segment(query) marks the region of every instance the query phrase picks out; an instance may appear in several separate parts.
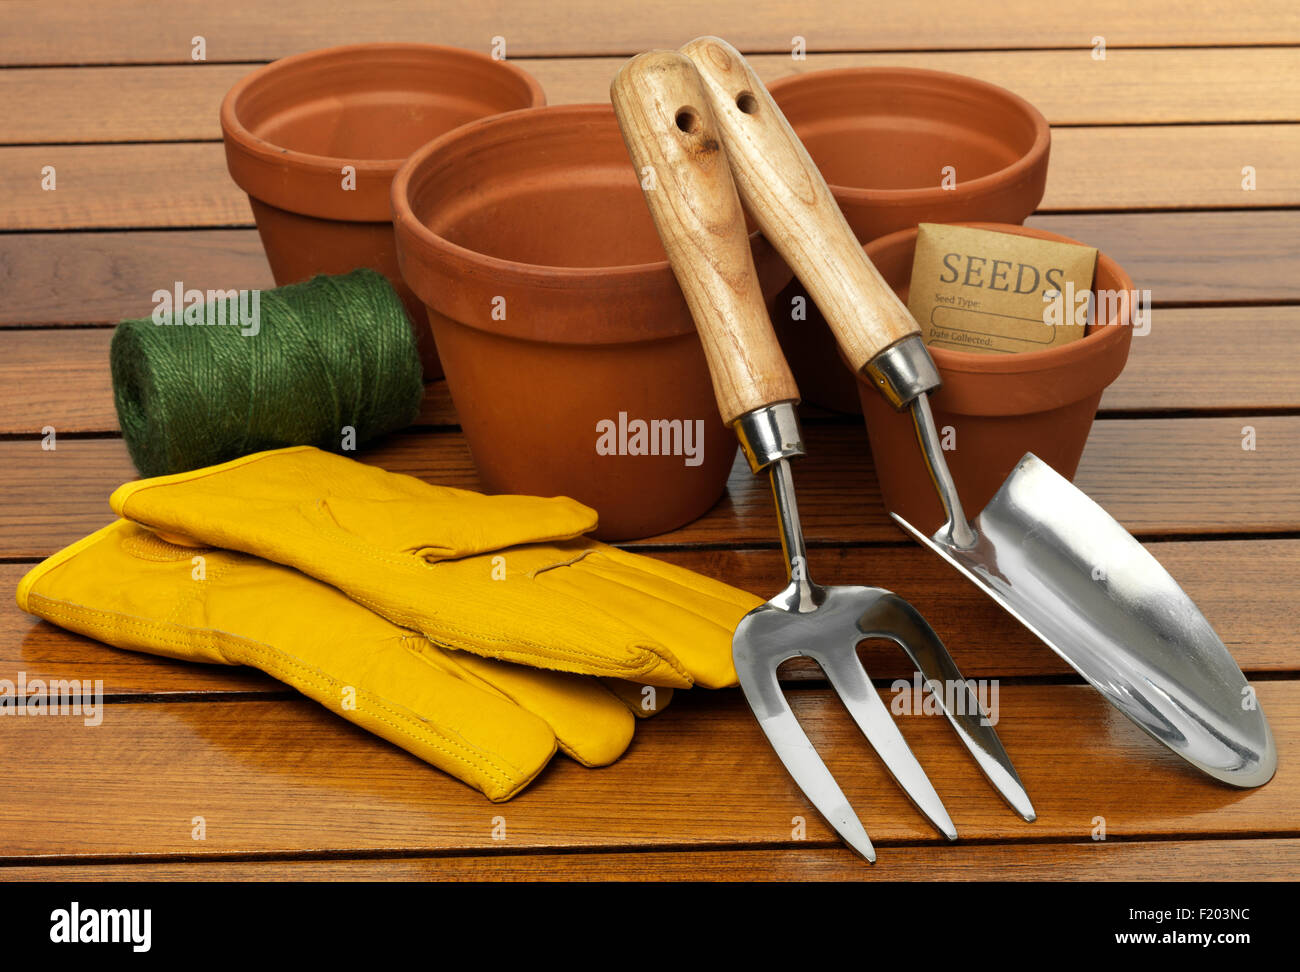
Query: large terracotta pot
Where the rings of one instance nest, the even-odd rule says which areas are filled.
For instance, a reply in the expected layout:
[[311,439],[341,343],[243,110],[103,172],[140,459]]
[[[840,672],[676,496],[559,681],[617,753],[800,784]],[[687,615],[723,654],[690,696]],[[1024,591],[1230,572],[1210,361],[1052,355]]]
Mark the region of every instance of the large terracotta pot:
[[[1119,376],[1127,360],[1132,334],[1130,303],[1111,308],[1106,320],[1094,320],[1083,338],[1046,350],[1005,354],[985,354],[930,347],[943,386],[929,397],[936,425],[943,438],[949,428],[955,448],[944,453],[967,515],[971,518],[985,506],[1024,454],[1031,451],[1069,479],[1075,474],[1104,389]],[[895,411],[871,383],[859,377],[857,385],[869,435],[874,463],[886,506],[926,533],[933,533],[945,520],[923,460],[909,413]],[[918,230],[910,228],[875,240],[864,249],[891,286],[906,302]],[[1133,292],[1133,282],[1126,272],[1107,256],[1099,253],[1093,291]],[[971,223],[963,225],[1066,243],[1079,242],[1060,235],[1015,225]]]
[[[1019,224],[1038,207],[1044,193],[1051,134],[1046,119],[1028,102],[1004,88],[961,75],[915,68],[865,67],[810,72],[779,79],[768,88],[818,166],[860,243],[925,222],[982,221]],[[772,317],[784,349],[807,402],[854,413],[860,409],[854,384],[840,366],[829,328],[796,280],[772,302]],[[945,167],[951,166],[955,182],[944,188]],[[800,297],[807,320],[798,319]]]
[[404,284],[398,271],[389,200],[391,180],[407,156],[417,147],[458,126],[481,117],[546,103],[539,84],[521,69],[477,52],[428,44],[374,43],[330,48],[282,58],[247,75],[228,92],[220,110],[228,167],[235,182],[249,194],[256,223],[277,286],[366,266],[385,274],[399,292],[416,329],[426,381],[442,374],[419,301]]
[[[402,274],[425,304],[454,403],[486,491],[571,496],[597,509],[602,539],[630,539],[665,532],[700,516],[720,498],[735,457],[736,439],[719,418],[702,348],[650,217],[611,107],[579,104],[518,111],[466,125],[415,152],[393,182],[393,209]],[[698,455],[684,456],[686,441],[667,427],[667,455],[637,454],[636,420],[691,428]],[[768,297],[788,280],[788,269],[755,232],[755,260]]]

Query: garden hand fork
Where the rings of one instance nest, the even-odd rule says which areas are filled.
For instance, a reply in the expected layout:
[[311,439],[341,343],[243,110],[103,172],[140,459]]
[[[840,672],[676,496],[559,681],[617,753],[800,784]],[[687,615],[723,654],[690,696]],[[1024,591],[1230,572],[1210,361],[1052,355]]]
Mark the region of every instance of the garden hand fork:
[[[752,471],[770,473],[787,567],[789,586],[741,620],[733,638],[733,656],[741,687],[766,736],[797,784],[844,840],[870,862],[876,855],[864,827],[798,722],[781,690],[776,668],[787,659],[802,655],[816,661],[889,771],[932,824],[951,840],[958,836],[950,817],[859,661],[855,646],[865,639],[883,637],[897,642],[911,658],[958,734],[994,786],[1025,820],[1034,820],[1034,810],[1003,747],[939,637],[908,601],[880,588],[817,585],[810,580],[789,461],[805,453],[795,407],[799,394],[771,327],[756,276],[742,210],[721,138],[699,75],[688,57],[675,52],[652,52],[633,59],[621,69],[611,88],[614,106],[653,217],[702,340],[722,418],[735,429]],[[950,705],[953,691],[962,697]]]

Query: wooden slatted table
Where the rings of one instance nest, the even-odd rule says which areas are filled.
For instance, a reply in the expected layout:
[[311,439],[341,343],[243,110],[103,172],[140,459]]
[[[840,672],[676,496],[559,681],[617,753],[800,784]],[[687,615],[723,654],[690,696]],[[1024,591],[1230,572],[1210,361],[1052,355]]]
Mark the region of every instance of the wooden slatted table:
[[[8,0],[0,8],[0,590],[11,591],[31,564],[108,520],[107,493],[133,475],[114,415],[106,356],[113,321],[146,314],[159,279],[195,286],[271,286],[246,199],[226,175],[216,113],[221,94],[254,64],[308,48],[361,40],[421,39],[485,49],[498,34],[556,103],[601,99],[624,56],[719,32],[750,53],[764,78],[838,65],[905,64],[963,72],[1007,86],[1037,103],[1055,127],[1048,191],[1032,223],[1100,246],[1154,294],[1155,323],[1104,400],[1077,481],[1153,549],[1197,601],[1256,685],[1281,749],[1281,769],[1268,787],[1241,793],[1203,780],[1129,724],[1029,635],[887,521],[859,422],[825,416],[809,420],[812,454],[800,476],[805,525],[823,583],[882,582],[916,603],[948,641],[968,677],[1000,679],[1001,733],[1040,812],[1032,826],[1006,812],[940,719],[900,718],[966,841],[944,846],[903,797],[812,669],[793,667],[786,676],[793,702],[881,848],[881,865],[869,870],[844,850],[781,769],[737,692],[681,693],[616,766],[593,772],[559,758],[521,798],[501,807],[256,673],[196,666],[115,650],[36,621],[0,598],[0,678],[103,678],[109,711],[93,731],[70,719],[3,719],[0,734],[8,779],[0,809],[0,879],[700,878],[813,879],[1296,879],[1300,874],[1300,631],[1300,381],[1300,9],[1290,0],[1205,0],[1191,16],[1180,1],[1075,3],[1008,0],[991,17],[980,0],[898,4],[864,16],[859,2],[754,5],[746,0],[613,5],[606,0],[455,5],[361,0],[342,6],[307,0],[83,4]],[[764,593],[783,582],[767,489],[738,465],[724,500],[702,520],[636,547]],[[442,384],[431,385],[420,421],[364,458],[452,486],[477,483],[453,407]],[[901,654],[867,645],[863,657],[878,680],[911,675]],[[41,166],[57,166],[58,191],[39,190]],[[206,38],[207,61],[190,60],[193,36]],[[1241,450],[1244,425],[1256,428],[1257,450]],[[206,841],[192,840],[191,819],[206,817]],[[806,39],[807,60],[789,56],[793,37]],[[1255,166],[1256,189],[1242,189],[1242,167]],[[57,450],[41,449],[45,427],[57,429]],[[507,840],[492,839],[495,816],[506,818]]]

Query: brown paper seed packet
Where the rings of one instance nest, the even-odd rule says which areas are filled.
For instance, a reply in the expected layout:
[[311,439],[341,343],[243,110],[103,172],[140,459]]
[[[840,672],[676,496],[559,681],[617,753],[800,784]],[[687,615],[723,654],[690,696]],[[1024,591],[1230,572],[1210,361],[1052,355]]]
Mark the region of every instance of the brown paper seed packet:
[[928,346],[978,353],[1016,353],[1060,346],[1083,337],[1092,312],[1091,290],[1097,257],[1095,248],[979,229],[942,224],[922,223],[919,228],[907,305],[920,326]]

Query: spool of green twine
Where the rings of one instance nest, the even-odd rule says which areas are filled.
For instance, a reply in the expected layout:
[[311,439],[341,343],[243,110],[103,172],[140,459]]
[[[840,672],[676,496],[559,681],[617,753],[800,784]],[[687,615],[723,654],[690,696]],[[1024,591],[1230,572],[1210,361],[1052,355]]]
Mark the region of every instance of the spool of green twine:
[[133,462],[143,476],[164,475],[222,462],[265,449],[307,444],[337,452],[349,448],[349,428],[356,445],[411,423],[418,413],[423,393],[421,369],[414,336],[400,299],[385,276],[366,268],[338,276],[326,276],[258,293],[256,321],[252,321],[252,295],[221,297],[118,324],[111,344],[110,359],[116,407],[122,432]]

